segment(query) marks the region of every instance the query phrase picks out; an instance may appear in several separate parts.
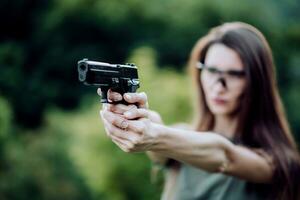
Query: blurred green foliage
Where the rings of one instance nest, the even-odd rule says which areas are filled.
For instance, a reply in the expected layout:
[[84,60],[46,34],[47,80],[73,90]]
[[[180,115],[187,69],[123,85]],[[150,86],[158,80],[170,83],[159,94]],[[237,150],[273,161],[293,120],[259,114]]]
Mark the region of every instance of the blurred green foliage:
[[[94,94],[86,96],[77,110],[66,112],[52,106],[47,109],[44,126],[35,130],[27,130],[10,127],[9,133],[11,134],[3,147],[1,163],[5,165],[0,176],[0,197],[4,199],[114,199],[118,200],[135,199],[159,199],[163,182],[151,183],[150,172],[151,164],[144,154],[130,154],[126,155],[107,138],[98,114],[101,107],[98,96]],[[186,102],[191,98],[190,84],[187,76],[180,75],[176,71],[166,68],[160,71],[156,65],[156,55],[154,50],[148,47],[140,47],[133,52],[128,61],[135,61],[140,68],[140,77],[143,84],[140,90],[149,91],[149,102],[152,107],[161,111],[162,116],[166,123],[173,123],[179,120],[188,122],[191,117],[191,109],[192,105]],[[8,124],[9,112],[1,112],[1,124]],[[0,108],[10,109],[5,102],[0,101]],[[160,181],[163,176],[160,174]]]
[[204,34],[212,27],[228,21],[243,21],[254,25],[264,33],[271,45],[277,67],[278,83],[295,138],[300,142],[300,116],[296,108],[300,105],[300,22],[300,2],[295,0],[275,1],[244,0],[240,1],[228,0],[154,0],[150,1],[127,0],[0,0],[0,20],[1,24],[0,39],[0,199],[114,199],[118,200],[135,199],[158,199],[162,188],[161,182],[150,184],[150,168],[151,164],[144,154],[126,154],[119,149],[106,137],[98,115],[100,105],[96,90],[82,86],[77,82],[76,62],[85,57],[101,61],[113,63],[133,62],[138,65],[142,88],[138,89],[148,94],[150,107],[161,114],[165,123],[170,124],[180,121],[188,122],[192,121],[193,99],[192,88],[185,66],[191,49],[196,40]]
[[[78,106],[81,96],[87,93],[85,88],[80,86],[77,79],[75,67],[76,61],[85,57],[113,63],[119,63],[124,62],[135,48],[146,45],[152,47],[157,52],[158,66],[172,65],[175,69],[182,69],[188,58],[189,53],[195,41],[212,27],[218,25],[222,22],[240,20],[250,23],[259,28],[267,37],[274,51],[279,73],[279,82],[284,97],[288,96],[290,88],[299,87],[295,80],[299,80],[299,74],[297,64],[299,60],[300,29],[299,24],[300,15],[298,11],[300,6],[297,0],[281,1],[271,1],[245,0],[237,2],[232,0],[223,1],[217,0],[205,0],[201,1],[191,0],[154,0],[150,2],[134,0],[19,0],[12,1],[2,0],[0,4],[0,18],[2,27],[0,34],[0,64],[1,68],[0,85],[0,90],[12,104],[15,121],[26,127],[39,127],[42,123],[45,109],[51,104],[66,109],[73,109]],[[293,128],[299,129],[299,125]]]

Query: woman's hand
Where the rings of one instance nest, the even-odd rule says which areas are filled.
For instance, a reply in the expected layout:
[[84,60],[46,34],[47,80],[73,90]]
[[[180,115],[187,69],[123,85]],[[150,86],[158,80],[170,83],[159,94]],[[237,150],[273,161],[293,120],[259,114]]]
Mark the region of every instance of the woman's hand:
[[[109,102],[120,101],[123,99],[129,103],[129,105],[119,104],[104,104],[108,107],[105,107],[112,112],[123,115],[126,119],[132,119],[147,118],[156,123],[163,124],[163,122],[159,114],[156,112],[148,109],[148,101],[146,93],[143,92],[139,93],[125,93],[123,96],[119,93],[115,92],[111,90],[108,90],[108,95],[107,93],[108,100]],[[100,87],[97,91],[98,95],[101,96],[101,90]]]
[[105,129],[108,137],[110,137],[114,143],[120,147],[123,151],[128,152],[141,152],[151,150],[157,143],[157,138],[159,131],[159,125],[152,122],[146,118],[141,118],[137,120],[129,120],[125,118],[121,114],[114,113],[105,108],[99,112],[104,123]]
[[[107,134],[123,151],[128,152],[137,152],[150,150],[155,143],[155,141],[157,130],[154,130],[158,127],[153,122],[159,123],[163,123],[160,117],[156,112],[148,110],[148,104],[147,97],[145,93],[127,93],[122,96],[118,93],[108,90],[108,99],[110,102],[115,101],[120,101],[123,97],[130,105],[118,104],[103,104],[103,108],[100,112],[101,117],[104,123],[105,129]],[[98,94],[101,95],[101,90],[98,88]]]

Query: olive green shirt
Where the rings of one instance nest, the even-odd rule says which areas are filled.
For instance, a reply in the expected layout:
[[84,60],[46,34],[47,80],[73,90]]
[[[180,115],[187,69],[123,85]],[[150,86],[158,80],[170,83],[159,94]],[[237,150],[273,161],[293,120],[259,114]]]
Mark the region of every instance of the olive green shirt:
[[226,175],[221,173],[210,173],[205,171],[186,164],[182,164],[180,170],[179,174],[177,178],[175,192],[175,199],[178,200],[254,200],[267,199],[266,192],[258,191],[256,187],[245,181],[235,177]]

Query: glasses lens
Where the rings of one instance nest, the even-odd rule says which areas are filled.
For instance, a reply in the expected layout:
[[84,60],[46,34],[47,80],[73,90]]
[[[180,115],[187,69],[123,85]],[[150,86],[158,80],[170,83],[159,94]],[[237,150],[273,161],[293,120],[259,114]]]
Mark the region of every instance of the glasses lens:
[[245,75],[245,72],[240,70],[230,70],[225,73],[224,72],[228,85],[228,87],[233,88],[235,88],[239,86]]
[[203,77],[204,75],[205,80],[206,80],[211,84],[215,83],[222,77],[225,82],[226,80],[226,85],[228,89],[232,89],[236,88],[241,84],[241,80],[244,78],[245,74],[245,72],[241,70],[234,70],[222,71],[215,67],[206,66],[202,64],[201,65],[201,73]]

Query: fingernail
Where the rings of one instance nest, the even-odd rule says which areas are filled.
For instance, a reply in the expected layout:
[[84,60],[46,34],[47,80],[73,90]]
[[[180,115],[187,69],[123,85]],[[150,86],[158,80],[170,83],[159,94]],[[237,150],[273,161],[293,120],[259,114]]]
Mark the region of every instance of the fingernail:
[[125,96],[129,101],[131,98],[132,97],[128,94],[125,94]]
[[117,95],[116,96],[116,101],[118,101],[122,100],[122,96],[119,94]]
[[100,97],[101,95],[101,89],[99,87],[97,90],[97,93]]

